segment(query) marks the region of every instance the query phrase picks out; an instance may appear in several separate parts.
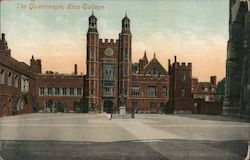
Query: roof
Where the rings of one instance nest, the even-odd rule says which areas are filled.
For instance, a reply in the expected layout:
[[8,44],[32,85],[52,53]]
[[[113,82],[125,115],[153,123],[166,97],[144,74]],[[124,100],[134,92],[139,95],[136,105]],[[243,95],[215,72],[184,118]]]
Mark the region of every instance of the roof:
[[[214,94],[215,92],[216,86],[215,86],[210,82],[198,82],[196,86],[194,86],[193,93],[196,94]],[[211,89],[214,88],[214,90]],[[206,89],[207,87],[207,91]]]
[[146,73],[149,69],[153,68],[157,68],[158,69],[163,73],[161,74],[167,74],[167,71],[165,69],[160,63],[157,59],[155,55],[154,58],[144,67],[144,71],[142,72]]

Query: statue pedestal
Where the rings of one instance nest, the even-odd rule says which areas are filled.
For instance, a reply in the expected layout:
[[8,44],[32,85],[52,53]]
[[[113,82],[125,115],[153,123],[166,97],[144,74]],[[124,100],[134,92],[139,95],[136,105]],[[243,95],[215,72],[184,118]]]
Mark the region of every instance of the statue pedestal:
[[126,107],[125,106],[121,106],[120,109],[120,114],[121,116],[125,116],[126,114]]

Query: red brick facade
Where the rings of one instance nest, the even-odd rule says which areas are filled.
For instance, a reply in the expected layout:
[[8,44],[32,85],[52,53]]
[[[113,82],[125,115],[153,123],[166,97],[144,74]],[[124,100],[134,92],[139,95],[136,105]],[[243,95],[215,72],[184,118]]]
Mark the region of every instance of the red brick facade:
[[170,89],[170,108],[171,112],[182,113],[182,112],[186,112],[190,113],[192,110],[193,105],[191,88],[192,84],[192,65],[191,63],[185,64],[187,63],[181,63],[177,62],[177,58],[175,57],[174,63],[170,65],[170,59],[169,62],[169,69]]
[[[192,63],[178,63],[176,57],[173,64],[169,63],[168,72],[159,62],[155,54],[152,60],[148,61],[146,50],[143,57],[138,63],[132,64],[132,34],[130,30],[130,20],[126,15],[122,21],[122,30],[117,39],[99,39],[99,35],[97,27],[97,18],[93,15],[89,17],[89,28],[87,33],[86,62],[87,75],[81,75],[77,74],[77,66],[75,65],[74,74],[60,74],[49,71],[42,73],[42,65],[40,59],[36,59],[32,56],[29,66],[12,58],[4,36],[0,42],[0,67],[1,71],[0,84],[0,116],[32,112],[38,108],[39,111],[46,112],[64,111],[75,112],[77,106],[80,102],[86,106],[89,111],[100,112],[118,112],[121,105],[119,97],[124,94],[126,108],[128,112],[134,111],[141,113],[158,113],[163,111],[166,107],[169,112],[192,112],[194,105],[192,90]],[[9,86],[10,80],[8,77],[14,77]],[[17,110],[13,113],[13,108]],[[26,79],[26,83],[22,82]]]
[[29,66],[22,62],[18,62],[18,61],[11,57],[11,51],[8,47],[7,42],[5,39],[5,35],[3,33],[0,42],[0,116],[6,116],[20,114],[33,112],[32,103],[32,99],[35,92],[35,87],[36,77]]
[[38,101],[40,108],[40,110],[47,112],[51,112],[56,111],[55,108],[59,105],[60,105],[67,110],[64,111],[74,112],[75,108],[75,104],[81,100],[83,93],[83,76],[79,75],[68,75],[51,73],[49,74],[41,74],[37,75],[38,77],[36,84],[37,88],[37,92],[36,92],[35,96],[38,97]]
[[[146,54],[144,56],[140,61],[138,67],[136,64],[132,64],[131,53],[132,39],[132,35],[130,31],[130,20],[126,15],[122,21],[121,33],[119,35],[119,39],[116,40],[112,39],[104,39],[106,40],[99,39],[99,35],[97,27],[97,18],[93,15],[89,17],[89,29],[87,33],[87,66],[86,81],[84,82],[86,90],[84,97],[84,99],[90,110],[100,111],[98,112],[106,111],[108,112],[112,110],[118,111],[121,105],[119,99],[120,95],[125,95],[127,111],[131,111],[132,106],[136,112],[159,112],[161,107],[164,107],[169,98],[168,88],[169,88],[168,76],[167,72],[158,61],[155,56],[153,60],[148,62]],[[133,70],[135,66],[137,70]],[[162,95],[163,91],[165,95]]]

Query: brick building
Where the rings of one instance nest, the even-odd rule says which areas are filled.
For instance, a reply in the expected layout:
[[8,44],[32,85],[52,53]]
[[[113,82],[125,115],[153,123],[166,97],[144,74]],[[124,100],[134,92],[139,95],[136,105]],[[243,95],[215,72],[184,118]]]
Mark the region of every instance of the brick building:
[[125,16],[122,21],[122,31],[119,35],[119,39],[116,40],[112,39],[108,40],[108,39],[103,40],[99,38],[99,34],[97,28],[97,18],[92,14],[89,18],[89,28],[87,34],[87,66],[86,81],[84,82],[86,87],[86,91],[84,97],[84,99],[90,110],[101,111],[108,111],[115,106],[119,106],[119,99],[118,97],[122,94],[128,95],[131,91],[131,72],[132,68],[131,55],[131,43],[132,35],[130,31],[130,22],[129,17]]
[[35,98],[36,96],[40,107],[40,109],[46,112],[53,112],[57,111],[66,112],[73,112],[77,110],[78,103],[79,103],[82,97],[83,93],[83,76],[76,73],[72,74],[61,74],[50,72],[48,72],[44,74],[37,74],[38,78],[36,82],[37,90],[36,94],[35,92]]
[[[138,63],[132,63],[132,34],[130,28],[130,21],[127,15],[122,19],[121,32],[116,40],[112,39],[100,39],[97,26],[97,19],[93,14],[89,18],[89,27],[87,32],[86,63],[86,75],[79,75],[75,64],[74,74],[61,74],[50,71],[43,73],[41,59],[36,59],[32,56],[29,66],[12,58],[3,34],[1,44],[1,50],[0,67],[1,71],[0,80],[0,116],[14,114],[10,112],[17,102],[21,103],[21,99],[25,99],[25,95],[28,95],[28,99],[25,112],[32,112],[38,105],[40,111],[48,112],[63,111],[75,112],[80,102],[90,110],[88,111],[101,112],[119,111],[120,104],[119,96],[125,95],[126,108],[129,113],[132,108],[135,112],[152,113],[156,113],[160,112],[167,107],[170,112],[192,112],[193,107],[192,86],[192,63],[178,63],[176,56],[172,65],[169,60],[168,70],[163,67],[157,59],[156,55],[149,61],[147,57],[146,51]],[[8,79],[13,76],[13,81]],[[7,85],[12,82],[11,86]],[[15,77],[18,77],[16,81]]]
[[215,97],[217,85],[215,84],[217,83],[216,80],[216,76],[211,76],[210,78],[210,82],[200,82],[199,83],[198,78],[193,78],[192,81],[192,88],[193,98],[196,99],[204,99],[206,101],[215,101]]
[[192,112],[193,104],[193,100],[191,88],[192,88],[192,65],[191,63],[185,64],[187,63],[181,63],[177,62],[177,57],[175,56],[174,62],[175,63],[171,64],[169,59],[169,75],[170,87],[169,85],[170,93],[170,112],[181,113],[190,113]]
[[[61,74],[55,73],[48,71],[42,75],[42,66],[40,58],[35,60],[33,56],[30,60],[30,66],[22,62],[20,62],[11,57],[11,51],[8,47],[7,42],[5,38],[5,34],[2,34],[2,37],[0,41],[0,116],[4,116],[34,112],[35,110],[39,110],[49,112],[56,111],[60,105],[63,111],[65,107],[67,111],[73,112],[75,110],[81,99],[83,94],[83,80],[84,76],[77,73],[77,64],[75,67],[74,74]],[[37,109],[34,107],[40,107]]]
[[[184,109],[189,105],[191,105],[191,78],[192,66],[190,62],[187,66],[185,63],[180,64],[175,61],[169,73],[166,70],[159,62],[154,53],[154,58],[149,62],[145,51],[144,57],[137,63],[132,64],[132,47],[131,49],[132,41],[132,34],[130,28],[130,21],[127,15],[122,19],[121,32],[116,40],[112,39],[99,39],[99,36],[97,24],[97,19],[93,14],[89,18],[89,28],[87,34],[87,69],[85,85],[86,91],[84,95],[84,99],[88,105],[90,110],[101,111],[119,110],[120,103],[118,98],[122,95],[125,95],[127,111],[131,111],[131,107],[137,112],[159,112],[167,103],[170,97],[170,84],[171,76],[173,85],[177,84],[178,88],[173,88],[175,94],[175,101],[180,100],[188,101],[184,107],[180,107],[183,103],[176,102],[175,109],[180,110]],[[183,74],[186,76],[184,80],[179,81],[179,77]],[[183,91],[185,96],[182,97],[179,90]]]
[[169,85],[168,74],[164,67],[161,65],[157,59],[155,53],[153,58],[149,63],[147,58],[146,51],[145,52],[144,56],[141,60],[140,58],[139,63],[137,63],[133,64],[132,79],[131,93],[129,93],[128,102],[128,109],[131,109],[131,107],[137,112],[148,112],[146,113],[158,112],[162,110],[168,101],[169,99]]
[[11,57],[11,51],[8,47],[7,42],[5,38],[5,34],[2,35],[0,42],[0,116],[5,116],[19,114],[28,113],[33,112],[32,101],[33,96],[35,93],[35,88],[36,76],[32,69],[33,66],[29,66],[23,62],[19,62]]

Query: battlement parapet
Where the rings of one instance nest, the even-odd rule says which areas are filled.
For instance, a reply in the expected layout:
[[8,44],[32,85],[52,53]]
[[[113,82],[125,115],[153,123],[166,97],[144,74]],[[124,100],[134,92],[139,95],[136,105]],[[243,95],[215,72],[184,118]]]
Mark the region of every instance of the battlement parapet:
[[192,63],[188,62],[188,63],[183,62],[179,63],[180,62],[176,62],[172,64],[171,67],[173,67],[177,69],[177,68],[180,69],[192,69]]
[[99,39],[99,44],[102,45],[111,45],[118,44],[118,41],[120,40],[116,39]]

